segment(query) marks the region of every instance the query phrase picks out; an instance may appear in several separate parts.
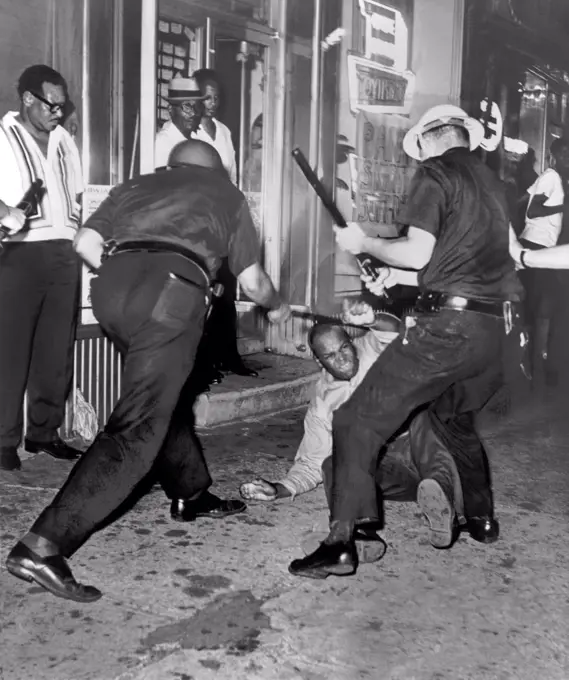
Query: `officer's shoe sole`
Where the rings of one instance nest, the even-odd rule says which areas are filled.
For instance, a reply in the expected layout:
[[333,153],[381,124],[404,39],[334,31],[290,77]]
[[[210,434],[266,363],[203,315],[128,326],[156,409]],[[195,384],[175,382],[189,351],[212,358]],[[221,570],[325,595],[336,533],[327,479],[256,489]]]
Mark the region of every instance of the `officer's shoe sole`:
[[424,479],[419,483],[417,494],[417,502],[429,525],[429,541],[434,548],[442,549],[450,547],[456,538],[456,522],[454,509],[449,499],[438,482],[433,479]]

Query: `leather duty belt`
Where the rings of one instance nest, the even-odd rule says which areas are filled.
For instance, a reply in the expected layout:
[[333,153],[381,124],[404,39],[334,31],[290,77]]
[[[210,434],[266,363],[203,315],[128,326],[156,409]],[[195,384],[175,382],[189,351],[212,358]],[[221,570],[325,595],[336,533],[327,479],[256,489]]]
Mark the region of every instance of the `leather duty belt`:
[[415,304],[415,311],[426,313],[438,312],[442,309],[449,309],[459,311],[469,311],[488,315],[500,318],[504,318],[506,312],[505,307],[510,307],[512,303],[508,302],[485,302],[460,296],[449,295],[442,293],[431,291],[426,291],[418,295]]
[[106,242],[104,248],[103,261],[117,254],[131,252],[165,253],[176,254],[193,263],[203,276],[206,288],[211,288],[212,284],[209,274],[205,266],[200,257],[188,249],[178,244],[162,241],[147,240],[133,241],[118,243],[112,240]]

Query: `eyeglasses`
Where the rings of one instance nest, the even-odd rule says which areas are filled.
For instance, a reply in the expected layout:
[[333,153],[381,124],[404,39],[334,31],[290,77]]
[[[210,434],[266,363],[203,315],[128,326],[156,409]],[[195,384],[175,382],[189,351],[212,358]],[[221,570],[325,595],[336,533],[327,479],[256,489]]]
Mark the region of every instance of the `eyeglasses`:
[[181,103],[180,107],[184,113],[200,113],[203,109],[203,103],[201,99],[196,101],[188,101]]
[[49,101],[42,96],[34,92],[30,92],[33,96],[47,106],[51,114],[52,113],[63,113],[66,103],[54,103]]

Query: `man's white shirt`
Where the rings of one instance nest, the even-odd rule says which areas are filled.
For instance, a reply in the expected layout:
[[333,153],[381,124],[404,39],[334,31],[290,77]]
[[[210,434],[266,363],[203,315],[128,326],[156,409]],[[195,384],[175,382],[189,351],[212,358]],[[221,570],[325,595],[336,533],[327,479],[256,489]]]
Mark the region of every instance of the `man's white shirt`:
[[0,200],[10,206],[16,206],[35,179],[40,179],[44,182],[45,192],[39,207],[39,214],[31,220],[29,229],[20,232],[11,237],[11,241],[28,242],[46,241],[59,239],[72,240],[76,233],[80,216],[80,206],[76,198],[84,191],[79,152],[73,139],[62,126],[57,126],[49,135],[47,158],[43,154],[35,140],[17,120],[18,112],[8,112],[2,119],[0,129]]
[[228,127],[216,119],[212,118],[216,131],[215,140],[207,133],[201,123],[198,129],[193,135],[194,139],[203,141],[213,146],[218,151],[224,167],[233,183],[237,184],[237,173],[235,151],[232,140],[231,133]]
[[360,384],[370,368],[389,344],[397,337],[397,332],[371,331],[353,341],[359,360],[358,372],[349,382],[335,379],[323,369],[316,386],[304,420],[304,435],[297,451],[293,465],[284,478],[278,481],[294,496],[312,490],[322,482],[321,464],[332,454],[332,420],[334,411],[349,399]]
[[172,121],[167,121],[156,135],[155,144],[155,168],[167,167],[169,154],[176,145],[186,140],[184,134],[176,127]]
[[[521,235],[522,238],[534,243],[547,247],[555,246],[561,231],[563,216],[560,212],[554,215],[531,218],[526,217],[525,227]],[[529,207],[534,196],[544,194],[549,198],[544,202],[544,206],[562,205],[564,201],[564,192],[562,180],[558,172],[550,168],[543,173],[538,178],[527,190],[530,195]]]
[[[197,131],[192,134],[191,138],[206,142],[215,148],[221,157],[222,163],[233,183],[237,183],[237,175],[235,153],[229,128],[218,120],[213,119],[216,130],[215,140],[206,132],[201,124]],[[169,154],[176,145],[186,140],[185,136],[175,125],[172,121],[167,121],[156,135],[155,146],[155,167],[158,168],[167,166]]]

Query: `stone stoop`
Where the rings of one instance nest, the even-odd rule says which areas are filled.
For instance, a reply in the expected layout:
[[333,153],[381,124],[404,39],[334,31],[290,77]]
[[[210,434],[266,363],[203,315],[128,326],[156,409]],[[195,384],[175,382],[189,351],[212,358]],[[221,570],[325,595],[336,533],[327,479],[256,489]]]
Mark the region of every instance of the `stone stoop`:
[[306,405],[313,394],[313,387],[319,376],[319,370],[315,361],[263,352],[246,356],[245,363],[259,372],[258,378],[245,377],[228,374],[220,385],[214,385],[209,393],[201,394],[195,403],[194,410],[197,428],[210,428],[215,426],[269,415],[281,411]]
[[241,356],[248,356],[256,354],[262,354],[264,351],[265,343],[263,338],[248,336],[238,337],[237,342],[238,351]]

